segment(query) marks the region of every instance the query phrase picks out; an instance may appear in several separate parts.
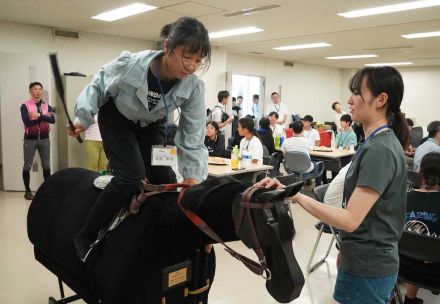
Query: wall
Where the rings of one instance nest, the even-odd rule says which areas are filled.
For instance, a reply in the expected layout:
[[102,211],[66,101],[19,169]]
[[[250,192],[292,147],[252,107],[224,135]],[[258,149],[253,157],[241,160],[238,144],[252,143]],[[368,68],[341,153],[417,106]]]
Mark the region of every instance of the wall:
[[[86,33],[80,33],[79,40],[70,40],[53,37],[50,28],[5,22],[0,21],[0,72],[2,76],[0,94],[1,119],[3,168],[3,178],[5,185],[5,190],[23,190],[21,179],[22,159],[22,142],[23,130],[21,120],[19,116],[19,107],[22,101],[28,97],[27,88],[30,79],[35,75],[36,79],[41,81],[48,90],[50,104],[54,105],[55,99],[51,98],[56,94],[50,72],[49,60],[47,55],[51,52],[57,52],[61,73],[74,71],[89,75],[95,73],[101,65],[117,57],[123,50],[138,51],[151,48],[154,43],[147,41]],[[55,144],[57,136],[55,127],[51,137],[52,145],[51,150],[52,168],[56,170],[58,152]],[[39,180],[40,170],[36,176],[31,178],[31,183],[35,190]],[[31,66],[37,67],[32,73],[28,72]],[[60,134],[60,136],[67,136],[67,134]]]
[[339,100],[341,94],[340,90],[341,74],[340,69],[295,63],[294,67],[286,67],[281,60],[262,58],[261,57],[227,53],[227,71],[232,73],[265,77],[265,93],[264,100],[260,97],[266,104],[271,101],[270,96],[272,92],[281,90],[281,99],[287,106],[289,113],[304,115],[309,114],[313,116],[315,120],[319,120],[324,121],[333,120],[333,113],[331,109],[331,104],[333,100]]
[[[406,115],[406,117],[412,118],[417,126],[422,126],[424,130],[425,135],[427,135],[426,127],[432,120],[440,120],[440,91],[438,88],[440,81],[440,66],[433,66],[431,67],[412,67],[398,68],[403,77],[405,88],[401,109]],[[344,107],[346,109],[346,102],[350,94],[348,87],[348,82],[356,70],[352,69],[345,69],[342,71],[341,94]]]

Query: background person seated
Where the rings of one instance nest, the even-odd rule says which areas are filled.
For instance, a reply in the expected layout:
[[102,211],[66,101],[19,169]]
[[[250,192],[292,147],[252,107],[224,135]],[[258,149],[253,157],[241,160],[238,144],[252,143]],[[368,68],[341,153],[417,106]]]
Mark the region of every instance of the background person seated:
[[328,187],[328,188],[324,196],[323,202],[326,204],[331,205],[335,207],[342,208],[343,196],[343,192],[345,180],[346,175],[351,164],[351,162],[350,162],[345,166],[344,166],[332,180]]
[[351,145],[354,147],[357,143],[357,139],[356,135],[352,129],[351,130],[351,125],[352,121],[351,117],[349,114],[345,114],[341,116],[340,121],[341,131],[337,134],[336,139],[336,148],[349,150]]
[[316,129],[312,128],[311,124],[313,123],[313,117],[310,115],[305,115],[303,119],[302,119],[304,127],[304,137],[308,139],[311,143],[312,145],[316,146],[320,146],[320,137],[319,133]]
[[209,154],[209,156],[224,157],[225,151],[225,140],[224,135],[220,134],[219,129],[217,122],[213,121],[206,123],[205,135],[205,139],[204,143],[208,150]]
[[[283,143],[281,149],[284,155],[288,152],[294,151],[307,153],[305,154],[310,155],[309,151],[313,149],[313,144],[308,139],[304,137],[303,131],[304,129],[304,125],[302,121],[295,121],[292,126],[294,133],[293,137],[286,139]],[[313,161],[308,169],[303,173],[308,173],[314,170],[314,166]]]
[[277,135],[281,136],[283,133],[283,125],[277,124],[279,117],[278,113],[274,111],[271,111],[268,116],[270,124],[270,129],[273,137],[275,137]]
[[414,157],[414,162],[413,171],[418,172],[420,168],[420,164],[423,157],[427,154],[431,152],[436,152],[440,153],[440,121],[434,121],[429,124],[427,128],[428,134],[428,139],[416,149]]
[[264,117],[260,119],[259,123],[260,129],[259,127],[258,133],[260,137],[261,142],[268,150],[270,155],[275,152],[274,138],[272,134],[272,132],[270,128],[270,123],[268,118]]
[[239,135],[244,137],[243,138],[240,143],[240,156],[242,156],[243,151],[248,151],[252,156],[252,163],[262,165],[263,163],[263,147],[258,135],[255,129],[254,125],[254,121],[252,117],[244,117],[239,120],[238,129]]
[[[408,230],[418,229],[420,231],[425,231],[424,234],[440,236],[440,153],[432,152],[425,155],[421,161],[420,168],[420,175],[422,183],[421,187],[407,194],[407,205],[405,229]],[[419,277],[437,282],[436,285],[440,285],[440,264],[434,263],[427,263],[415,260],[404,256],[400,256],[400,268],[409,273],[412,272]],[[404,304],[417,304],[424,302],[420,299],[416,298],[418,287],[408,284],[407,291]]]

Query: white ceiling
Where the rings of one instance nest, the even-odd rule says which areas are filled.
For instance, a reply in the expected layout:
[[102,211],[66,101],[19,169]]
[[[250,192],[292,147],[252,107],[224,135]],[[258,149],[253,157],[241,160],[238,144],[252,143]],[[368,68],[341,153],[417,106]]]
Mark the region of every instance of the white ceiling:
[[[159,31],[164,24],[169,23],[184,15],[193,15],[203,22],[210,32],[248,26],[256,26],[262,28],[265,32],[212,40],[214,45],[221,46],[231,52],[249,54],[255,51],[263,55],[252,55],[341,68],[352,68],[361,67],[364,63],[406,61],[412,61],[417,66],[440,65],[440,37],[408,40],[399,36],[403,34],[431,31],[440,31],[440,7],[428,8],[404,12],[350,19],[339,17],[337,13],[358,9],[403,2],[409,0],[305,0],[301,1],[289,0],[270,1],[260,0],[194,0],[190,1],[176,0],[49,0],[0,0],[0,20],[45,26],[84,32],[98,33],[149,40],[158,40]],[[107,22],[91,19],[90,17],[111,9],[117,8],[133,2],[141,2],[159,7],[160,9],[112,22]],[[285,45],[309,43],[326,42],[333,46],[325,48],[288,51],[276,51],[271,48]],[[224,14],[239,10],[276,3],[281,7],[246,16],[224,17]],[[355,54],[377,53],[378,58],[347,60],[326,60],[324,56],[355,55]]]

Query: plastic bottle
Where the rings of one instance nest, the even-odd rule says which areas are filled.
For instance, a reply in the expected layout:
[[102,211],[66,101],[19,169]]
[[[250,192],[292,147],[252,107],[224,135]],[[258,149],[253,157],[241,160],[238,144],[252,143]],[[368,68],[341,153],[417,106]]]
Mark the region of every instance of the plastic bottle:
[[252,157],[252,155],[249,151],[245,150],[243,151],[242,152],[242,161],[241,159],[242,168],[246,168],[250,166]]
[[279,134],[276,134],[274,139],[275,149],[279,149],[280,147],[280,138]]
[[336,138],[335,134],[333,130],[331,130],[331,148],[333,152],[336,148]]
[[351,140],[349,146],[349,151],[351,152],[355,152],[355,144],[354,140]]
[[238,169],[239,159],[239,154],[240,152],[238,146],[236,146],[238,145],[234,146],[231,155],[231,168],[232,170],[236,170]]

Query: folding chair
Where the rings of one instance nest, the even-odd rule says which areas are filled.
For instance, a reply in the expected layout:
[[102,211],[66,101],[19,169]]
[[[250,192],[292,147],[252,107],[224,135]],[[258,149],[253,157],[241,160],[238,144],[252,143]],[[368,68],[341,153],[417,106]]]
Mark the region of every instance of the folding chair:
[[[399,242],[399,255],[404,256],[423,262],[427,261],[434,263],[440,263],[440,238],[425,235],[407,231],[404,231]],[[436,295],[440,295],[440,285],[435,285],[427,278],[421,274],[414,273],[414,270],[408,271],[401,265],[399,270],[398,281],[405,282],[430,291]],[[396,288],[399,303],[403,304],[402,296],[396,282],[395,290]]]
[[[318,222],[315,226],[319,231],[310,257],[307,266],[307,271],[310,273],[320,266],[325,261],[329,254],[331,250],[333,244],[335,240],[339,246],[339,241],[338,236],[339,230],[334,228],[333,227],[322,222]],[[317,262],[312,265],[312,262],[322,235],[322,233],[332,234],[332,238],[325,255]],[[315,196],[318,201],[323,202],[324,196],[330,184],[325,184],[314,188],[313,192]]]

